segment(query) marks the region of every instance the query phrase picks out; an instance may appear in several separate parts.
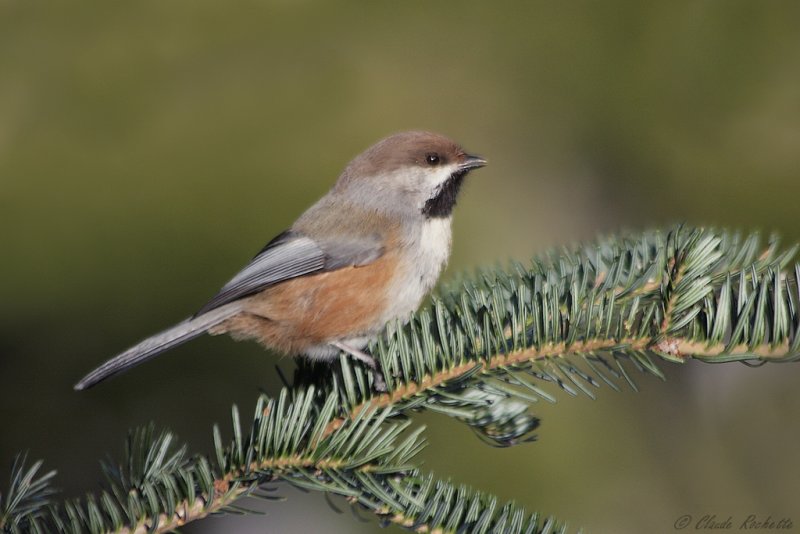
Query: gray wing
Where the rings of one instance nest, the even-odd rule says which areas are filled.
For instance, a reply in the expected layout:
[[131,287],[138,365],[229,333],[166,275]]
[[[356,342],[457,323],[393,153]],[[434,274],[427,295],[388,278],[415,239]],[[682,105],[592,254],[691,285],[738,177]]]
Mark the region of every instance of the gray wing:
[[369,264],[384,253],[379,236],[314,240],[294,231],[287,231],[275,238],[241,271],[223,287],[221,291],[193,317],[143,341],[100,366],[85,377],[74,388],[79,390],[85,389],[109,377],[122,372],[202,334],[241,311],[241,305],[235,301],[281,281],[308,274],[333,270],[344,267]]
[[194,316],[198,316],[223,305],[256,293],[279,282],[308,274],[333,270],[348,266],[355,266],[368,264],[380,257],[384,251],[379,236],[364,238],[315,240],[290,230],[281,234],[271,241],[205,305]]

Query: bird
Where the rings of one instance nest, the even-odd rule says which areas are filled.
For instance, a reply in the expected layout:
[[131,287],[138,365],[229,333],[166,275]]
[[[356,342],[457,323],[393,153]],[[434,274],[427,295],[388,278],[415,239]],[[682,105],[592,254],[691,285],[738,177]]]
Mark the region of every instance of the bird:
[[465,152],[458,143],[440,134],[423,131],[407,131],[386,137],[355,157],[345,168],[331,189],[299,217],[288,229],[275,237],[191,317],[140,342],[92,370],[73,387],[82,391],[205,333],[228,334],[236,340],[253,339],[272,351],[317,361],[334,361],[342,351],[373,369],[373,386],[379,390],[386,387],[377,364],[364,348],[391,324],[407,322],[437,281],[448,260],[451,251],[453,210],[467,174],[487,164],[485,158]]

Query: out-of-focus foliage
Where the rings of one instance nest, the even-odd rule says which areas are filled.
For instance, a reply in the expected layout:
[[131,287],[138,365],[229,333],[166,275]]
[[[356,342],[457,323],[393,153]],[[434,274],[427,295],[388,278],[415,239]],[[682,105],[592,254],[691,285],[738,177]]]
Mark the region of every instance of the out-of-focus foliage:
[[[277,391],[273,357],[254,346],[217,339],[200,340],[95,390],[77,395],[70,386],[87,369],[138,339],[191,313],[258,249],[328,188],[349,158],[383,135],[407,128],[428,128],[450,135],[489,159],[490,167],[471,178],[457,212],[451,272],[512,257],[523,260],[544,247],[623,227],[648,227],[679,221],[780,231],[789,242],[797,240],[800,151],[800,5],[789,1],[440,3],[137,2],[123,5],[92,2],[48,5],[8,0],[0,3],[0,397],[6,427],[0,435],[0,459],[26,449],[59,469],[59,484],[71,495],[94,486],[101,473],[94,460],[118,447],[119,435],[152,419],[186,437],[194,449],[208,448],[207,424],[225,419],[231,402],[247,405],[258,388]],[[667,530],[679,515],[723,510],[781,514],[793,508],[794,472],[788,452],[797,439],[793,367],[717,370],[688,366],[633,398],[608,392],[593,403],[570,401],[552,412],[542,405],[537,451],[485,451],[441,418],[423,417],[432,429],[427,465],[467,483],[606,531]],[[303,501],[310,529],[337,519],[322,502]],[[440,453],[435,441],[461,436],[459,454]],[[352,532],[351,518],[343,518],[341,529]]]

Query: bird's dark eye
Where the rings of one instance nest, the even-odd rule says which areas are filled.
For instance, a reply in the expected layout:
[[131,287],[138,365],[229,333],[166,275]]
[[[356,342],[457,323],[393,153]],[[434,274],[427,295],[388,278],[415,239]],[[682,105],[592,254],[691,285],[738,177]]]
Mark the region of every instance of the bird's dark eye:
[[434,153],[430,153],[426,155],[425,159],[428,165],[433,166],[437,166],[440,162],[440,158],[438,154]]

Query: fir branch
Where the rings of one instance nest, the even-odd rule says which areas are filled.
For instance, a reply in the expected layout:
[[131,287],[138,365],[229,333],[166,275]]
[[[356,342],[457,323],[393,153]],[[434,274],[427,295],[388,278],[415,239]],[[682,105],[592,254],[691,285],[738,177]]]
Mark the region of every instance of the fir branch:
[[108,486],[97,495],[55,506],[49,503],[51,473],[36,479],[39,463],[26,470],[23,462],[15,468],[0,520],[3,531],[124,532],[166,532],[212,513],[236,510],[234,500],[256,493],[261,484],[279,480],[341,496],[375,513],[382,521],[421,531],[553,531],[554,520],[542,520],[511,505],[498,509],[496,499],[419,474],[413,458],[424,445],[421,427],[413,431],[395,416],[419,409],[432,409],[467,423],[492,445],[506,446],[530,440],[539,422],[527,410],[537,400],[554,401],[553,386],[570,394],[592,397],[601,383],[617,389],[624,383],[635,389],[634,372],[663,377],[655,361],[684,362],[688,357],[711,362],[744,361],[794,361],[800,358],[800,265],[788,266],[797,248],[781,251],[774,237],[762,249],[758,236],[679,227],[665,234],[657,232],[599,240],[596,244],[543,254],[527,267],[518,264],[480,274],[442,292],[429,306],[370,347],[380,361],[389,391],[376,395],[371,372],[342,355],[338,371],[316,374],[306,365],[301,365],[298,385],[283,389],[277,399],[260,398],[249,431],[244,430],[234,406],[232,439],[226,445],[215,427],[215,462],[203,456],[189,457],[168,432],[156,436],[150,427],[130,434],[124,463],[104,463]]
[[129,433],[124,462],[103,462],[108,484],[100,494],[51,506],[43,498],[52,492],[46,484],[52,473],[32,482],[39,464],[25,472],[22,462],[16,470],[16,493],[33,504],[12,509],[3,532],[112,532],[122,534],[170,531],[211,514],[242,510],[233,503],[244,496],[254,495],[266,483],[282,480],[301,487],[338,495],[376,515],[382,521],[421,531],[466,529],[480,531],[496,527],[508,532],[565,532],[553,519],[529,514],[510,503],[498,510],[496,498],[423,475],[413,468],[412,460],[425,444],[420,438],[424,427],[405,433],[411,422],[388,422],[389,409],[361,414],[325,437],[322,432],[334,414],[336,395],[330,395],[322,407],[314,404],[314,390],[291,392],[284,388],[277,400],[261,397],[248,435],[243,433],[237,408],[232,411],[233,439],[223,446],[220,430],[215,428],[216,469],[205,456],[186,457],[186,447],[176,447],[174,436],[166,431],[156,436],[152,425]]
[[25,523],[38,519],[41,515],[51,496],[57,491],[49,485],[56,472],[52,470],[37,478],[37,474],[42,465],[42,461],[35,462],[31,467],[26,469],[27,454],[18,454],[12,466],[10,484],[5,496],[0,492],[0,531],[4,532],[8,531],[13,532],[21,528]]
[[[379,356],[389,392],[374,395],[366,372],[342,359],[342,372],[332,378],[350,415],[365,409],[393,406],[396,412],[422,407],[447,412],[467,422],[475,402],[454,403],[452,392],[479,386],[504,398],[530,403],[539,398],[554,398],[540,387],[552,383],[571,394],[584,393],[593,398],[593,390],[602,383],[615,387],[623,382],[637,389],[629,368],[663,378],[655,359],[681,363],[690,358],[711,362],[740,361],[794,361],[800,357],[798,266],[786,269],[798,247],[782,251],[774,235],[762,249],[757,233],[747,236],[714,230],[678,227],[664,235],[658,232],[600,240],[597,244],[543,254],[527,268],[515,263],[510,269],[483,272],[434,298],[432,306],[413,317],[409,324],[374,344],[371,351]],[[511,441],[497,443],[505,446],[524,440],[524,435],[507,435]],[[344,419],[336,419],[326,431],[333,431]]]

